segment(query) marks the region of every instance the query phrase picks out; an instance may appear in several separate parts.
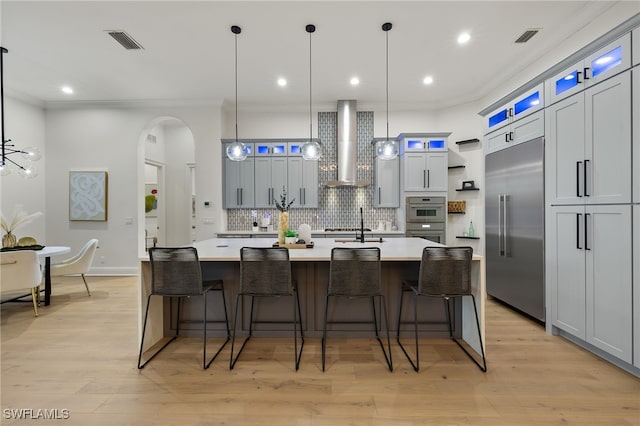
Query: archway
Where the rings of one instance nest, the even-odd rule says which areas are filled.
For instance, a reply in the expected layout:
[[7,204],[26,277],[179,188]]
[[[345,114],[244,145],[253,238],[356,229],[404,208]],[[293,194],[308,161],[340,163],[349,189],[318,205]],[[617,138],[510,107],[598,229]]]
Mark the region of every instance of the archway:
[[154,245],[175,246],[192,243],[193,228],[195,224],[193,208],[194,187],[193,170],[195,161],[193,136],[191,130],[182,120],[172,117],[158,117],[149,122],[141,134],[139,148],[139,171],[138,175],[139,189],[139,252],[143,254],[147,247]]

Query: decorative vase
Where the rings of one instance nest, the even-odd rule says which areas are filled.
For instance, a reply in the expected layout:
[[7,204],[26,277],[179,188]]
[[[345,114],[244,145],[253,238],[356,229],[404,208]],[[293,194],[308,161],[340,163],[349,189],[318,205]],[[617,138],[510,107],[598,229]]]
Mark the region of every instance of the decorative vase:
[[15,247],[17,244],[17,240],[15,235],[10,232],[8,232],[3,236],[2,241],[2,247],[6,247],[10,248],[11,247]]
[[278,237],[278,241],[279,245],[285,245],[285,234],[289,227],[289,213],[286,211],[281,211],[279,217]]

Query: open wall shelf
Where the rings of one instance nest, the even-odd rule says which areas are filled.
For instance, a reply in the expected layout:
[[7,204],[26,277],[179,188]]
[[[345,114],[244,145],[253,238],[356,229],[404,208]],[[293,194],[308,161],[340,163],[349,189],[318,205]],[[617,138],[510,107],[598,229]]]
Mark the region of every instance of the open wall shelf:
[[476,240],[480,239],[480,237],[476,237],[462,236],[456,236],[457,239],[469,239]]
[[467,167],[464,165],[456,165],[454,166],[448,166],[448,168],[449,170],[454,169],[459,169]]
[[459,188],[457,189],[455,190],[457,191],[479,191],[479,188]]
[[475,143],[479,142],[479,139],[475,138],[471,139],[454,142],[459,145],[466,144]]

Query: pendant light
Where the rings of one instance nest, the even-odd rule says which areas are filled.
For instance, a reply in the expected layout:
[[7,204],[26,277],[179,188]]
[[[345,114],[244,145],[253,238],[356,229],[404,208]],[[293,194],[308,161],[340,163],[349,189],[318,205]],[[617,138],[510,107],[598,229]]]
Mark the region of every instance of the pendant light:
[[389,58],[388,37],[388,33],[392,28],[392,24],[388,22],[382,25],[382,29],[385,33],[386,37],[386,136],[385,140],[378,141],[376,144],[376,154],[379,159],[384,160],[391,160],[397,158],[399,150],[397,142],[393,139],[389,139],[389,88]]
[[306,32],[309,33],[309,125],[310,133],[309,140],[303,144],[301,150],[303,159],[308,160],[318,160],[320,156],[321,150],[320,143],[312,139],[312,122],[313,124],[312,115],[312,60],[311,37],[316,28],[315,25],[310,24],[305,27]]
[[237,44],[237,37],[241,32],[241,27],[234,25],[231,27],[231,31],[235,36],[235,141],[227,146],[226,154],[229,159],[233,161],[241,161],[245,160],[248,154],[247,148],[243,143],[238,140],[238,89]]

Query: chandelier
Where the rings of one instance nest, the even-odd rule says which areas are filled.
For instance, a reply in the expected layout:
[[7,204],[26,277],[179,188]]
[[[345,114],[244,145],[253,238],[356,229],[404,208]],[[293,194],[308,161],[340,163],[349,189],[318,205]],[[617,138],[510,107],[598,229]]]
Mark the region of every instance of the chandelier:
[[[3,60],[4,54],[9,52],[6,48],[0,46],[0,83],[1,133],[2,141],[1,152],[2,156],[0,162],[0,175],[4,176],[11,173],[12,166],[18,169],[18,174],[26,178],[34,178],[37,174],[37,169],[32,162],[41,159],[41,154],[37,147],[26,147],[22,149],[17,149],[15,145],[11,143],[11,139],[5,139],[4,114],[4,94],[3,71]],[[22,164],[18,163],[18,158],[13,155],[18,153],[22,158]]]

